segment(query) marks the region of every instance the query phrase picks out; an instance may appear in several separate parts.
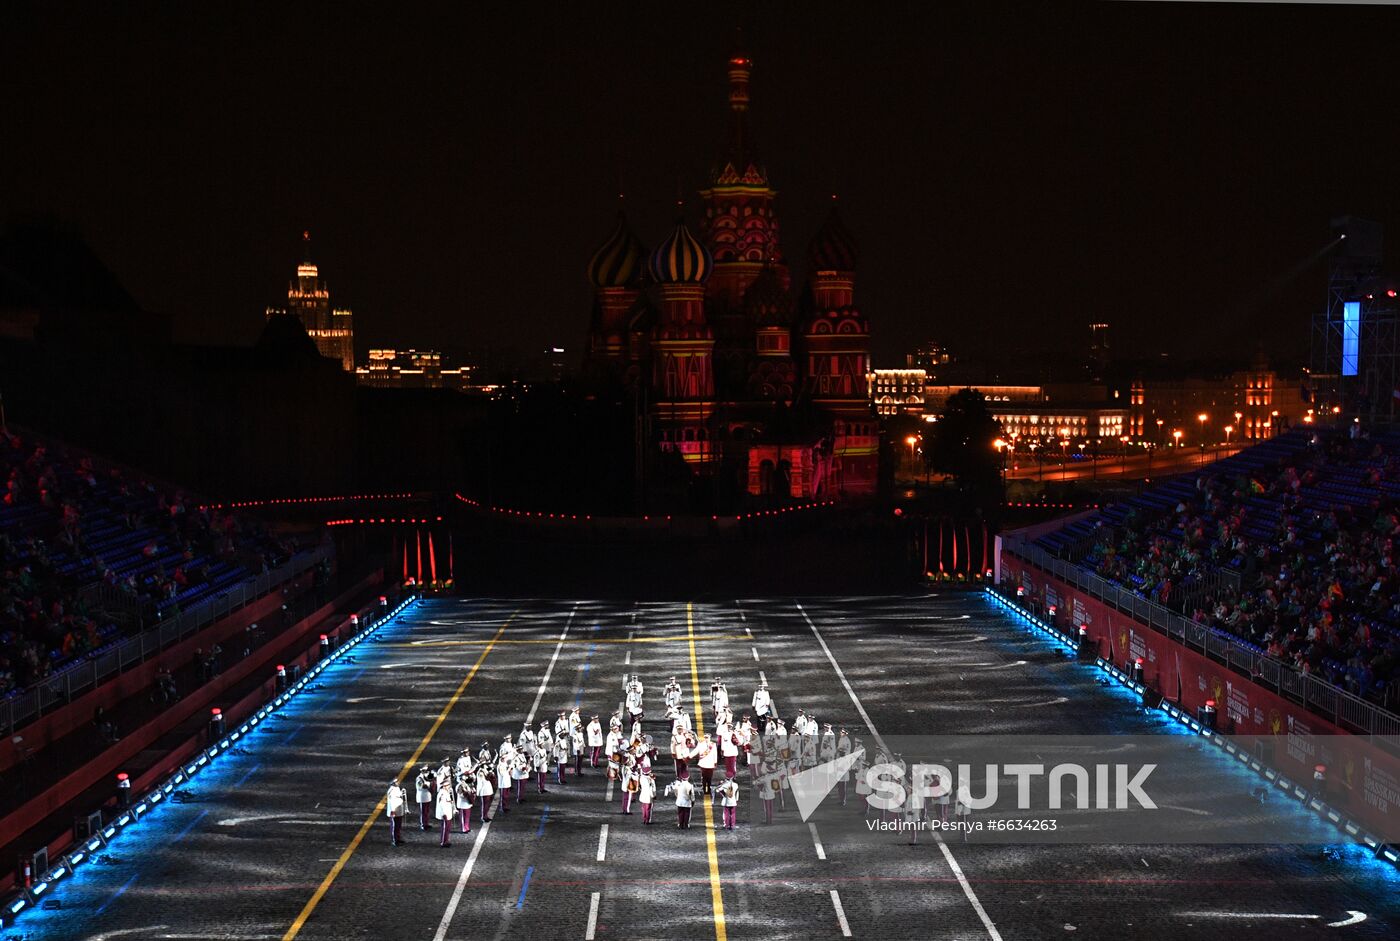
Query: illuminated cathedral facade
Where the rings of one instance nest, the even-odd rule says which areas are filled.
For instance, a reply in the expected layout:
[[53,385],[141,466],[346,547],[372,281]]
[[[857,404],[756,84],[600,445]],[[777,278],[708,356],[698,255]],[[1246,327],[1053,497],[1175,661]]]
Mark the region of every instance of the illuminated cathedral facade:
[[614,231],[592,256],[587,273],[596,294],[587,351],[589,374],[626,385],[637,396],[648,446],[681,459],[697,474],[726,475],[751,495],[805,500],[863,496],[875,492],[878,476],[878,426],[867,392],[870,352],[869,323],[854,302],[857,245],[834,208],[807,248],[808,281],[796,292],[780,243],[775,190],[751,143],[748,122],[751,57],[740,52],[727,60],[730,120],[727,150],[699,195],[704,214],[694,231],[683,217],[653,251],[645,249],[620,211]]

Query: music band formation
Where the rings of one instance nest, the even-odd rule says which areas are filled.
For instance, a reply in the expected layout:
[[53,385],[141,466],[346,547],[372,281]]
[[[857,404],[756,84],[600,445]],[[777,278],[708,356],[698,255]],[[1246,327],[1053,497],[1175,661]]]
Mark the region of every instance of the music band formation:
[[[639,674],[625,677],[622,707],[610,715],[606,732],[597,714],[585,723],[579,706],[559,711],[554,721],[544,720],[533,730],[527,720],[518,736],[506,735],[495,748],[484,741],[476,751],[464,747],[456,758],[444,757],[436,767],[425,763],[413,777],[413,802],[403,780],[392,780],[385,803],[393,846],[403,843],[402,822],[416,801],[420,830],[431,830],[436,819],[442,848],[449,846],[453,828],[470,834],[473,810],[483,824],[525,802],[529,791],[539,794],[584,778],[586,770],[605,769],[605,781],[617,783],[622,815],[631,815],[639,806],[642,825],[652,825],[653,806],[658,795],[675,800],[678,829],[689,829],[692,809],[707,798],[720,807],[722,827],[732,831],[737,825],[741,766],[747,769],[751,786],[763,803],[765,823],[772,823],[775,806],[785,810],[789,776],[862,749],[860,740],[799,710],[789,726],[779,715],[766,681],[753,690],[749,709],[736,720],[725,683],[717,676],[710,686],[710,730],[694,728],[681,686],[673,675],[662,691],[663,716],[669,730],[670,768],[661,767],[661,747],[645,729],[645,689]],[[866,764],[859,754],[851,770],[837,783],[841,802],[846,804],[848,784],[853,776],[861,793],[860,772]]]

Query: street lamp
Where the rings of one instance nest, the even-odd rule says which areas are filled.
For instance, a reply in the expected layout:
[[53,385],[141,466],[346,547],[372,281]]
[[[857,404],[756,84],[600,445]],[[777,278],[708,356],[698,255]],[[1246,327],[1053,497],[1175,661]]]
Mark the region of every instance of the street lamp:
[[1174,446],[1179,448],[1183,432],[1179,429],[1175,429],[1172,433],[1174,440]]
[[998,438],[992,443],[998,452],[1002,483],[1005,487],[1006,473],[1006,453],[1007,443],[1003,438]]
[[1199,439],[1200,453],[1200,459],[1199,463],[1203,464],[1205,459],[1205,453],[1207,445],[1205,437],[1204,427],[1208,419],[1208,415],[1202,411],[1197,417],[1200,424],[1200,435]]
[[1158,443],[1162,443],[1162,439],[1164,420],[1159,418],[1160,419],[1156,419],[1156,423],[1158,431],[1157,434],[1157,439]]

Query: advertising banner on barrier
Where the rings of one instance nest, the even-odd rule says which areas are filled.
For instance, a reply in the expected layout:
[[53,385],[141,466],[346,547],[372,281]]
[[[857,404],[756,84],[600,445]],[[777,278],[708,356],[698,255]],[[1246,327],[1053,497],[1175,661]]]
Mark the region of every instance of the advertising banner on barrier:
[[1024,588],[1024,601],[1044,614],[1055,605],[1057,627],[1071,635],[1083,624],[1097,654],[1129,673],[1140,658],[1145,684],[1190,714],[1196,715],[1209,702],[1215,707],[1217,730],[1226,735],[1251,737],[1251,747],[1260,760],[1298,783],[1310,782],[1320,773],[1329,784],[1329,804],[1379,833],[1389,832],[1400,820],[1400,762],[1394,749],[1382,748],[1343,729],[1291,701],[1158,632],[1007,552],[1001,562],[1007,581]]

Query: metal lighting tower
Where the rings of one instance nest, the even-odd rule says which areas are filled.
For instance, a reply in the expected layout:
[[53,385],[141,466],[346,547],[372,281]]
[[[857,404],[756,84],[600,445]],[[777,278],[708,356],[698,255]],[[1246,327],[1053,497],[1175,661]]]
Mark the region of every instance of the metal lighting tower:
[[1400,381],[1400,309],[1394,280],[1381,276],[1383,228],[1379,223],[1346,215],[1331,221],[1335,239],[1328,265],[1328,293],[1326,309],[1314,319],[1312,332],[1310,382],[1317,413],[1328,414],[1334,406],[1340,406],[1345,413],[1373,420],[1393,420],[1397,414],[1395,392]]

